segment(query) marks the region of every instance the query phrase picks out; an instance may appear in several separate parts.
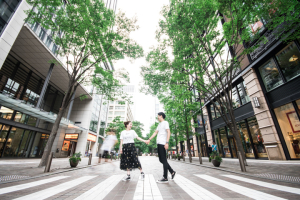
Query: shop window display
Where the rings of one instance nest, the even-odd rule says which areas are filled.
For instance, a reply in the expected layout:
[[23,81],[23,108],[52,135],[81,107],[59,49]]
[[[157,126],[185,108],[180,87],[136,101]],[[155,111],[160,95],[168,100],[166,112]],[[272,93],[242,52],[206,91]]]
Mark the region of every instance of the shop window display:
[[222,149],[224,157],[228,157],[231,158],[231,154],[230,152],[229,145],[226,133],[225,128],[221,128],[220,131],[220,137],[223,149]]
[[265,86],[266,90],[269,91],[276,88],[284,83],[280,75],[275,63],[273,59],[270,59],[270,60],[260,67],[259,66],[259,71]]
[[292,42],[283,49],[277,54],[276,55],[278,62],[283,74],[287,81],[288,81],[300,75],[300,64],[299,59],[300,57],[300,53],[295,43],[296,42]]
[[6,140],[7,136],[10,126],[0,124],[1,129],[0,136],[0,156],[1,156],[4,149],[4,147]]
[[[276,116],[282,132],[284,138],[291,158],[294,159],[296,158],[300,158],[300,121],[299,119],[292,103],[290,103],[283,106],[274,109]],[[299,100],[297,100],[298,107],[299,109]]]
[[3,106],[1,106],[0,113],[0,117],[8,120],[11,120],[12,115],[14,111],[14,110],[7,108]]
[[253,143],[254,147],[254,149],[256,152],[259,158],[266,158],[268,157],[266,151],[265,147],[263,143],[264,143],[264,141],[259,128],[256,117],[255,116],[247,119],[249,128]]
[[239,135],[242,142],[243,147],[246,155],[246,157],[252,158],[256,157],[254,155],[254,153],[251,142],[245,121],[240,121],[242,122],[238,122],[237,125],[238,129],[240,133]]

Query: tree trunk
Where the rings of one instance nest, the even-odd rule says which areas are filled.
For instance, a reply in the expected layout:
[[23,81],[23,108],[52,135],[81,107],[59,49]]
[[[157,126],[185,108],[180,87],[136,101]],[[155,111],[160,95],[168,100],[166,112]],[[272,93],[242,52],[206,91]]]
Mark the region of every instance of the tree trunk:
[[66,108],[60,108],[59,112],[55,121],[52,129],[48,140],[46,146],[45,146],[43,155],[39,165],[39,167],[42,167],[46,165],[47,159],[50,154],[52,147],[53,144],[58,131],[60,122],[63,116],[65,109]]
[[247,165],[245,154],[245,153],[241,140],[239,136],[239,133],[237,129],[237,126],[232,124],[232,128],[233,136],[234,136],[237,147],[237,150],[241,152],[242,158],[243,162],[244,160],[245,165]]
[[185,116],[186,122],[186,129],[187,143],[188,154],[190,163],[192,163],[191,149],[190,146],[189,134],[188,130],[189,132],[187,120],[187,116]]
[[72,95],[71,91],[75,91],[73,87],[74,87],[74,83],[73,85],[71,81],[69,82],[69,86],[65,96],[64,96],[62,104],[57,115],[57,117],[54,123],[48,140],[46,145],[44,149],[44,152],[42,158],[38,167],[42,167],[46,165],[47,159],[50,154],[54,141],[58,131],[61,120],[63,116],[68,105],[68,103]]

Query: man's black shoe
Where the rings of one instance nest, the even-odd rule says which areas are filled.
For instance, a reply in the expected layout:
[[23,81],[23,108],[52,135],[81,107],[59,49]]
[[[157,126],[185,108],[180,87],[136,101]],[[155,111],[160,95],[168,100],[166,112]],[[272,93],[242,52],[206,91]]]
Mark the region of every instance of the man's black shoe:
[[157,183],[168,183],[168,179],[162,178],[162,179],[157,181]]
[[173,180],[176,174],[175,170],[172,175],[172,180]]

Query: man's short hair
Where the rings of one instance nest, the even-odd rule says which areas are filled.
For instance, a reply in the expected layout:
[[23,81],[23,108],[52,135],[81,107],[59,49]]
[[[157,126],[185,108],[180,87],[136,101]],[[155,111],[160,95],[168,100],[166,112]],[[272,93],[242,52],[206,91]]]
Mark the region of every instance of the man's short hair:
[[166,116],[163,112],[162,112],[159,112],[158,115],[163,117],[164,120]]

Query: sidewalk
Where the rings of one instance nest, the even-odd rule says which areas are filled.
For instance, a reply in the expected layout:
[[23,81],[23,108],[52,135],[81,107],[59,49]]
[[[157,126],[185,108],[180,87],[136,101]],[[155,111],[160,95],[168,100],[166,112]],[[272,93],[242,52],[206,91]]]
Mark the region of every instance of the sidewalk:
[[[241,172],[239,161],[238,159],[223,158],[223,162],[221,163],[220,167],[214,167],[212,163],[209,162],[207,157],[202,157],[202,167],[207,167],[236,173],[240,173],[254,176],[267,178],[286,181],[296,182],[300,182],[300,161],[281,161],[267,160],[247,159],[248,166],[246,166],[246,172]],[[199,165],[200,167],[199,159],[198,157],[192,157],[192,164]],[[189,158],[185,157],[185,163],[189,163]],[[180,161],[176,160],[176,162],[184,162],[182,159]]]
[[[40,160],[41,159],[1,159],[0,162],[0,182],[3,181],[25,178],[41,175],[46,174],[48,173],[44,173],[44,171],[45,167],[40,168],[38,167]],[[69,162],[69,158],[53,158],[51,166],[50,171],[49,173],[58,172],[74,169],[75,168],[71,168]],[[81,161],[76,168],[88,167],[88,157],[84,157]],[[98,157],[94,157],[93,156],[91,165],[97,165],[98,163]],[[101,158],[101,164],[105,163],[103,158],[102,160]]]

